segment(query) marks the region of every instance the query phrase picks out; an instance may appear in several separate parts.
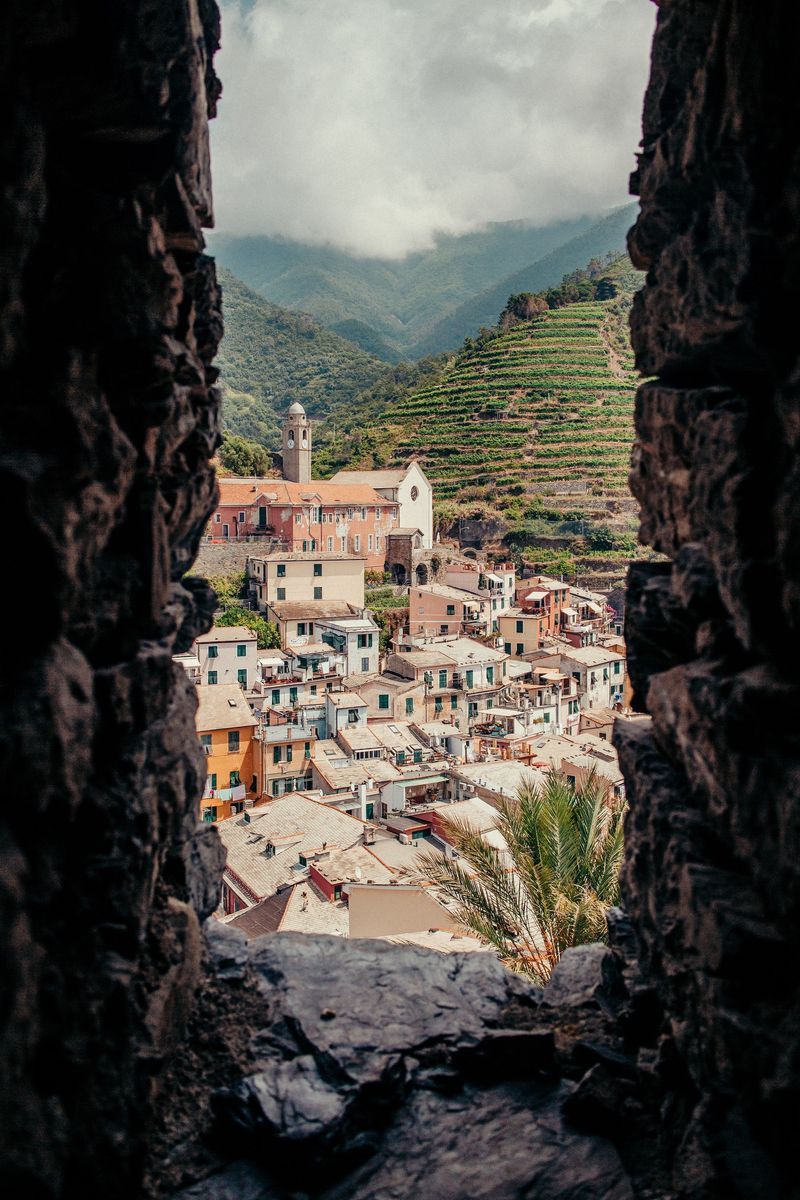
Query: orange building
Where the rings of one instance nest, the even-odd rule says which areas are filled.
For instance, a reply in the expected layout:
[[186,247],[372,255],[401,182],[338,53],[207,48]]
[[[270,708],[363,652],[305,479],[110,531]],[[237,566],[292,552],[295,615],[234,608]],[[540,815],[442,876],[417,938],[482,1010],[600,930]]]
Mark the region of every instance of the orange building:
[[202,748],[207,758],[207,777],[201,805],[201,818],[205,821],[219,821],[243,810],[245,798],[255,799],[260,796],[259,761],[254,733],[257,722],[251,711],[242,688],[237,684],[219,684],[215,686],[202,686],[197,687],[198,703],[196,726]]

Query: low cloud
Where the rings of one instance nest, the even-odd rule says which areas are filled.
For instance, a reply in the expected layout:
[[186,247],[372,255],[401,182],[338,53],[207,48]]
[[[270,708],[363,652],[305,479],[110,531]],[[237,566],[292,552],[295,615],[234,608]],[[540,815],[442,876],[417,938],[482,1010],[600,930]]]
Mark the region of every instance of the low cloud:
[[216,63],[225,87],[219,117],[212,130],[217,227],[223,233],[275,235],[338,247],[359,255],[394,258],[431,247],[438,233],[466,233],[490,222],[522,218],[541,223],[601,211],[625,200],[636,148],[655,9],[647,0],[321,0],[242,0],[223,4],[223,47]]

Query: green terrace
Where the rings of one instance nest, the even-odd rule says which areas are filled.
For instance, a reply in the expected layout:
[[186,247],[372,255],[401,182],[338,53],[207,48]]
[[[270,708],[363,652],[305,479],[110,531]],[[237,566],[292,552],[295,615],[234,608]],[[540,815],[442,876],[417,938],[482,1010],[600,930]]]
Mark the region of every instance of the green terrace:
[[[391,407],[391,423],[398,431],[392,458],[399,462],[415,454],[432,480],[437,500],[460,501],[465,491],[483,489],[491,492],[492,508],[514,523],[525,504],[552,485],[580,481],[589,486],[587,497],[628,497],[627,476],[633,432],[633,400],[636,383],[630,351],[612,348],[608,330],[614,301],[592,301],[552,310],[462,355],[441,380],[402,398]],[[570,508],[580,508],[582,497],[573,495],[562,498]]]

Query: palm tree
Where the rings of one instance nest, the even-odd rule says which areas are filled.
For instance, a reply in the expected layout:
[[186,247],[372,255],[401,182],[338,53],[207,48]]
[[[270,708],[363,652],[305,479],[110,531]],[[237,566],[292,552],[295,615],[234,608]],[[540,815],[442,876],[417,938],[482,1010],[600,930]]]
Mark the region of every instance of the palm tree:
[[605,914],[619,899],[619,874],[623,851],[624,801],[608,801],[605,787],[593,772],[575,789],[562,773],[550,772],[543,785],[522,784],[515,798],[499,803],[497,830],[504,838],[508,851],[493,846],[469,822],[445,819],[444,824],[459,857],[454,859],[426,853],[422,858],[419,874],[436,888],[450,906],[456,919],[477,937],[495,948],[506,965],[544,984],[566,947],[606,940]]

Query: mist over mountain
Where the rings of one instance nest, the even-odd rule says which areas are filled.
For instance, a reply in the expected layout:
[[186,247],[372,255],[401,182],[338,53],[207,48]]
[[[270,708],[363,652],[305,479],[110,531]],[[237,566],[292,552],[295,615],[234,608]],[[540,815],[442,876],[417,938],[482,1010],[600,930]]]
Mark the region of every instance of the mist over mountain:
[[481,232],[440,238],[434,249],[397,260],[354,257],[332,247],[320,247],[278,238],[213,235],[209,246],[220,262],[256,292],[283,308],[308,313],[370,354],[392,362],[454,347],[482,324],[492,323],[510,291],[549,286],[593,256],[624,247],[624,232],[632,221],[632,204],[599,221],[591,216],[538,228],[522,222],[495,223]]

